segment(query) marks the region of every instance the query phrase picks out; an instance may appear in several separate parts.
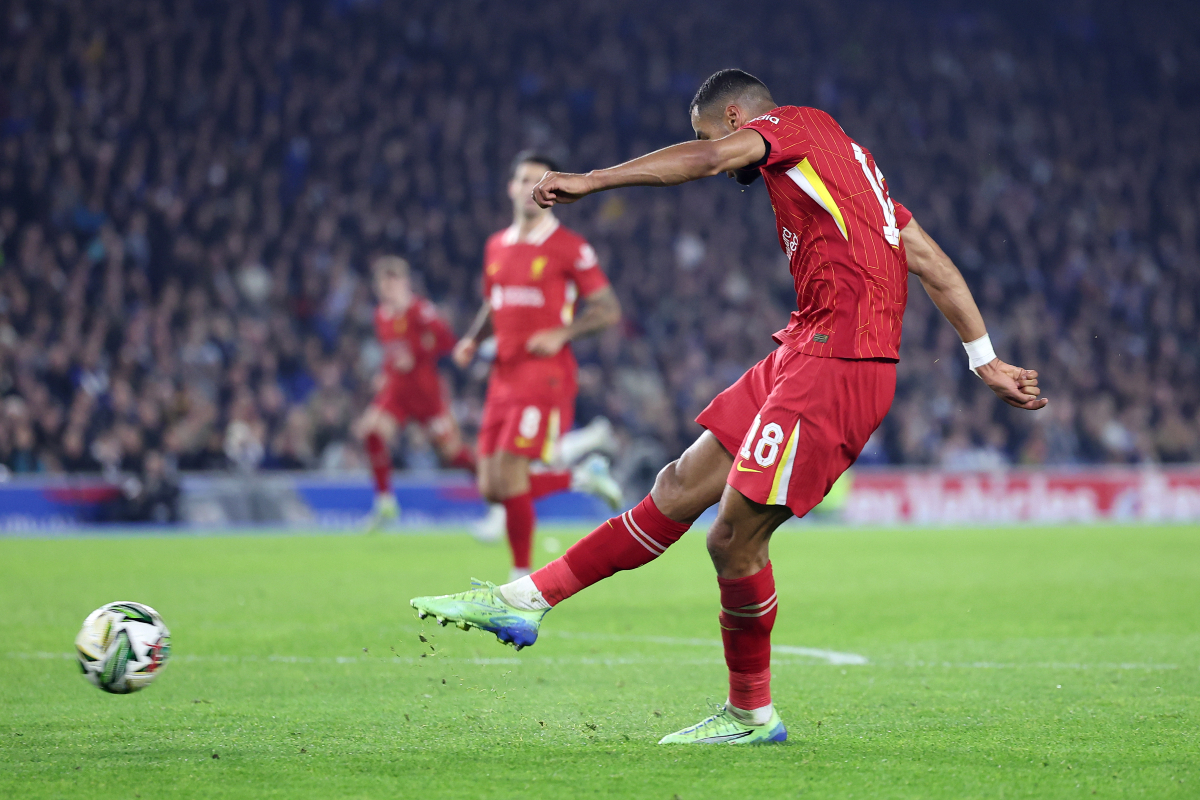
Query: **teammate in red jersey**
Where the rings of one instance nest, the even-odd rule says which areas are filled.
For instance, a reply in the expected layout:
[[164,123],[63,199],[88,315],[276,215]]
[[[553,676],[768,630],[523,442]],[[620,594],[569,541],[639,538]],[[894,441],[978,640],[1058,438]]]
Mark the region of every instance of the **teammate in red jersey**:
[[376,529],[397,519],[399,509],[390,485],[391,457],[388,444],[409,421],[426,427],[442,463],[475,472],[475,460],[448,408],[437,367],[438,359],[452,351],[456,337],[432,303],[413,292],[408,262],[396,256],[385,256],[374,260],[372,267],[379,304],[375,314],[376,333],[383,350],[381,381],[376,396],[355,426],[369,459],[377,493],[369,526]]
[[[531,462],[553,463],[558,438],[573,425],[578,370],[569,341],[603,330],[620,320],[620,307],[591,247],[582,237],[560,224],[549,209],[540,208],[532,199],[532,188],[554,164],[545,157],[525,152],[517,157],[508,189],[515,217],[511,226],[490,236],[484,250],[483,305],[472,327],[455,348],[454,361],[464,368],[475,355],[479,342],[491,329],[496,337],[496,350],[478,442],[480,493],[490,502],[503,504],[515,578],[529,573],[535,516],[533,501],[541,496],[574,487],[597,494],[615,506],[620,504],[620,491],[607,472],[607,462],[591,459],[582,469],[530,472]],[[575,313],[577,299],[584,301],[580,313]]]
[[871,154],[848,136],[829,115],[816,109],[777,105],[765,85],[741,70],[722,70],[703,83],[689,108],[697,141],[681,143],[612,168],[583,175],[548,173],[533,192],[543,206],[572,202],[597,191],[624,186],[669,186],[725,172],[744,184],[763,177],[776,214],[780,244],[789,259],[798,301],[787,327],[774,336],[780,347],[717,397],[696,420],[707,429],[680,459],[663,468],[650,495],[631,511],[607,522],[534,575],[497,588],[482,587],[463,594],[412,600],[419,612],[478,626],[520,646],[534,643],[543,614],[562,600],[615,572],[645,565],[677,540],[706,508],[721,504],[706,541],[718,575],[722,609],[719,617],[729,675],[729,700],[718,714],[663,739],[663,743],[753,743],[785,740],[787,732],[772,704],[770,692],[770,635],[778,603],[767,549],[772,532],[788,517],[805,515],[856,458],[892,401],[908,273],[913,273],[964,341],[971,369],[1004,401],[1021,409],[1043,408],[1036,372],[1009,365],[994,356],[982,317],[960,272],[903,207],[893,201]]

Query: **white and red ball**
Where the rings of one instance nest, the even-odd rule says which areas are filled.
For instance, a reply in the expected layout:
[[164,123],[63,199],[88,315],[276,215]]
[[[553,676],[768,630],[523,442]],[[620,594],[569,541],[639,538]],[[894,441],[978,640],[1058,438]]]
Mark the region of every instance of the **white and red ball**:
[[170,649],[170,633],[162,618],[153,608],[136,602],[120,601],[105,605],[88,615],[75,641],[77,655],[82,672],[91,683],[106,692],[124,694],[134,692],[146,687],[155,679],[167,660]]

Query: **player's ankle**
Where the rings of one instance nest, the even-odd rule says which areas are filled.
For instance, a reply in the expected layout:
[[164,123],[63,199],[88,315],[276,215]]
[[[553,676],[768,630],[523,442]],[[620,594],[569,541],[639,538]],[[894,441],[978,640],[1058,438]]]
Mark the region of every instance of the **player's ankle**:
[[744,724],[749,725],[759,726],[767,724],[772,717],[774,712],[773,703],[769,703],[765,706],[752,709],[740,709],[733,705],[732,702],[727,702],[726,707],[731,716]]
[[518,609],[528,611],[546,610],[552,607],[537,588],[530,576],[526,575],[497,588],[497,592],[505,603]]

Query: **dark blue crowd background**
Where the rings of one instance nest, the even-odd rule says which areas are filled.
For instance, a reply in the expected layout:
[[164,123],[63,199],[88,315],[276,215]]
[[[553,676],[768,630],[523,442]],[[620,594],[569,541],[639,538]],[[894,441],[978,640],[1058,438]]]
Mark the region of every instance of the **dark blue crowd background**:
[[[0,464],[12,473],[358,466],[362,461],[348,424],[369,399],[379,352],[371,337],[370,257],[387,251],[410,258],[426,291],[462,330],[477,304],[484,237],[510,220],[505,185],[510,158],[524,147],[536,147],[578,171],[605,166],[691,136],[686,107],[699,82],[716,69],[736,65],[764,78],[780,102],[820,106],[875,154],[892,190],[960,265],[978,299],[1001,357],[1039,370],[1051,406],[1035,415],[1005,407],[969,372],[954,332],[915,284],[907,312],[895,405],[861,461],[974,469],[1019,464],[1178,462],[1200,458],[1200,253],[1200,12],[1196,3],[736,2],[283,2],[279,0],[15,0],[5,4],[0,64]],[[691,418],[770,348],[795,299],[764,190],[717,178],[671,190],[623,190],[562,209],[561,219],[591,238],[627,312],[620,328],[581,345],[580,418],[606,414],[626,444],[623,470],[635,482],[680,452],[699,432]],[[447,372],[466,428],[478,424],[483,372]],[[414,435],[404,455],[410,465],[429,464],[429,448]]]

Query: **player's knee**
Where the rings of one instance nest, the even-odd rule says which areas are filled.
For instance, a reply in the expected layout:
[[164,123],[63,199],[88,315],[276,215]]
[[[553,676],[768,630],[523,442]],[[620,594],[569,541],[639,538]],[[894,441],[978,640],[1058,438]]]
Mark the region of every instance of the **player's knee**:
[[489,503],[501,503],[511,495],[508,476],[502,465],[493,460],[481,465],[478,471],[478,485],[481,496]]
[[674,460],[661,470],[656,479],[652,492],[657,507],[663,514],[673,518],[672,512],[677,510],[686,491],[685,487],[678,470],[679,460]]
[[723,481],[715,482],[708,476],[701,475],[694,465],[689,469],[685,456],[670,463],[659,473],[652,491],[652,497],[657,507],[664,515],[678,522],[692,523],[707,509],[720,500],[720,492],[724,485]]
[[706,540],[706,545],[711,559],[719,573],[729,561],[732,548],[734,530],[732,525],[719,516],[709,529]]
[[495,489],[490,470],[482,467],[478,472],[478,478],[477,483],[478,491],[485,501],[492,503],[501,502]]
[[377,412],[372,410],[359,419],[356,428],[356,432],[360,440],[364,440],[373,435],[378,435],[385,438],[389,438],[390,431],[384,418]]

